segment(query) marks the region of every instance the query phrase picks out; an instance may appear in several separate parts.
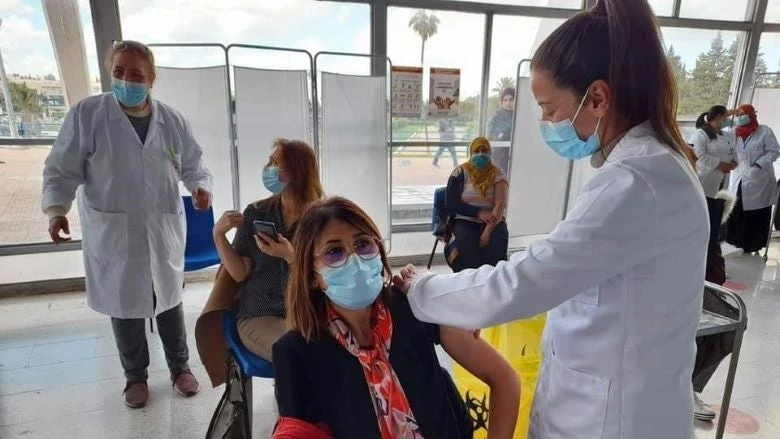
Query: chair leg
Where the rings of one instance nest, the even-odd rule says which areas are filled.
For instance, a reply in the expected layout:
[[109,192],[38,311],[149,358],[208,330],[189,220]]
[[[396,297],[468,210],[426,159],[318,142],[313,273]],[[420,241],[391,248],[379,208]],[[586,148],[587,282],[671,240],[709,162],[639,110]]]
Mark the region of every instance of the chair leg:
[[253,382],[251,376],[244,376],[242,386],[244,390],[245,401],[244,401],[246,413],[245,417],[245,421],[248,427],[247,428],[248,435],[247,438],[251,438],[252,429],[253,423]]
[[439,240],[437,237],[434,243],[433,248],[431,252],[427,266],[428,267],[426,268],[430,270],[437,248]]

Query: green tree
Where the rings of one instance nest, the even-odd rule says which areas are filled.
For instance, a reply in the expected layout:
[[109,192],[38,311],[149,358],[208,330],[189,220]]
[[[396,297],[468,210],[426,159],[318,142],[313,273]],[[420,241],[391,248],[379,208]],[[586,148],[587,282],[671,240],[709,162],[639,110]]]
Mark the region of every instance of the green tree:
[[56,78],[53,74],[49,73],[50,74],[46,74],[44,77],[45,80],[53,81],[57,79]]
[[678,114],[685,114],[688,110],[685,106],[688,101],[689,96],[687,78],[688,80],[688,73],[685,64],[682,59],[681,56],[677,55],[673,45],[671,45],[666,53],[666,57],[674,76],[678,91]]
[[491,91],[495,93],[500,95],[500,93],[504,90],[508,88],[515,88],[515,79],[510,77],[503,77],[498,80],[494,86]]
[[[9,90],[14,111],[22,121],[30,121],[40,119],[42,112],[40,101],[40,97],[35,89],[30,88],[24,83],[9,82]],[[4,97],[0,93],[0,105],[5,110],[5,104]]]
[[[408,26],[414,30],[421,38],[421,58],[420,66],[424,67],[425,48],[427,41],[435,35],[438,31],[438,26],[440,22],[439,18],[435,15],[424,10],[419,10],[409,21]],[[427,106],[424,106],[423,119],[426,143],[429,139],[427,117]],[[428,151],[430,154],[430,147],[428,147]]]
[[737,42],[733,43],[727,50],[724,45],[722,34],[718,32],[716,36],[711,42],[709,51],[698,56],[694,69],[690,72],[690,76],[686,81],[686,92],[690,94],[683,99],[679,114],[687,116],[693,116],[705,110],[714,105],[724,105],[728,104],[737,52]]

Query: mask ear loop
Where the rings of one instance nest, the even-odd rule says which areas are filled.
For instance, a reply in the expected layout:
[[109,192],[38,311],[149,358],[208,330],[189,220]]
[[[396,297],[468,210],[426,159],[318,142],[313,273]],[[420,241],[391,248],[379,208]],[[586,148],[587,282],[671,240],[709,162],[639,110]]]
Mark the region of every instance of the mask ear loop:
[[590,85],[583,96],[578,108],[572,120],[571,119],[571,124],[573,125],[581,111],[588,96],[589,91],[590,89]]

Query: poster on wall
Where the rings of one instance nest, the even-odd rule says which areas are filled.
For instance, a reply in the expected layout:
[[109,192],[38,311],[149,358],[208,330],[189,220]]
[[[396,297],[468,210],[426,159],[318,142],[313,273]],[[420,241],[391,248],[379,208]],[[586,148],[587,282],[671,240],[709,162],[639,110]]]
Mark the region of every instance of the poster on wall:
[[435,117],[450,117],[457,116],[460,86],[460,69],[440,68],[430,68],[430,90],[428,108],[428,115]]
[[406,117],[417,118],[421,117],[422,105],[422,92],[423,70],[421,67],[414,67],[392,66],[392,117]]

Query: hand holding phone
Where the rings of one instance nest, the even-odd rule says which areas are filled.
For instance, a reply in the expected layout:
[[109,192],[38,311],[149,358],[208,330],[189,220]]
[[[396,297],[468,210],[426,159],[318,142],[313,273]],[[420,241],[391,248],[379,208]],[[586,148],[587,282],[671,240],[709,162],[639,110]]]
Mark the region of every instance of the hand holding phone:
[[261,221],[256,220],[252,222],[255,234],[261,235],[265,235],[272,239],[276,242],[278,242],[278,235],[276,227],[273,222]]

